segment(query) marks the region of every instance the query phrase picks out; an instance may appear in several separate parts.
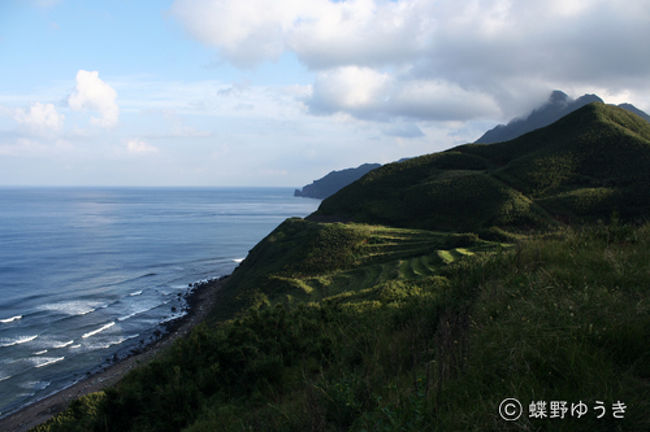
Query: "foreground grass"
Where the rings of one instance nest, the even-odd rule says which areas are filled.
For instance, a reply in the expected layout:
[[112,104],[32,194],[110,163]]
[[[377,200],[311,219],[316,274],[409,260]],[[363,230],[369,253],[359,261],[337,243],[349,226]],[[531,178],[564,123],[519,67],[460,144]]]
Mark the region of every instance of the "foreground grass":
[[[385,430],[425,431],[430,430],[590,430],[601,431],[650,429],[650,227],[600,226],[522,241],[509,249],[475,239],[414,230],[395,230],[376,226],[305,223],[292,221],[260,244],[232,278],[231,301],[245,310],[232,319],[199,327],[155,362],[130,374],[117,388],[76,401],[71,408],[37,430],[153,431],[274,430],[290,431]],[[591,407],[599,400],[608,405],[607,416],[597,420],[593,411],[581,419],[528,419],[528,403],[540,400],[584,401]],[[518,397],[526,409],[521,419],[510,424],[499,418],[497,407],[505,397]],[[628,406],[623,420],[612,418],[611,403],[620,400]],[[225,306],[214,314],[227,314]]]

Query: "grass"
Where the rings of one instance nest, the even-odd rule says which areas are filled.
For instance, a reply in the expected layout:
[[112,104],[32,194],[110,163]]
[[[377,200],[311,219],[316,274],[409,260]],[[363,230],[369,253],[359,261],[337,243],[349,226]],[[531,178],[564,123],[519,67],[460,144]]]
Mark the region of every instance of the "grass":
[[[298,276],[296,292],[304,282],[313,289],[287,303],[280,294],[267,306],[257,305],[220,324],[200,327],[152,364],[132,373],[117,387],[93,398],[92,409],[69,410],[39,430],[72,430],[80,424],[88,430],[184,430],[188,431],[229,430],[405,430],[409,431],[572,430],[606,431],[647,430],[650,425],[650,299],[650,226],[613,225],[561,231],[541,237],[531,237],[508,249],[484,243],[446,249],[426,249],[446,242],[441,233],[419,233],[430,240],[424,242],[414,231],[362,225],[336,227],[353,231],[357,244],[350,252],[357,262],[346,270]],[[587,418],[541,421],[524,416],[518,422],[506,423],[496,414],[499,403],[504,397],[517,397],[526,405],[535,400],[624,402],[628,408],[624,420]],[[454,260],[446,264],[437,256],[441,250]],[[416,245],[428,254],[409,255]],[[306,224],[312,229],[333,229],[326,226]]]
[[467,252],[495,250],[504,247],[502,243],[480,240],[476,235],[427,231],[361,224],[317,223],[299,219],[288,219],[252,250],[247,258],[235,272],[224,289],[224,300],[214,315],[219,319],[228,318],[238,311],[277,304],[317,301],[347,291],[362,290],[392,279],[413,279],[434,274],[447,262],[439,257],[438,250],[451,248],[454,256],[463,255],[453,250],[455,246],[464,246]]

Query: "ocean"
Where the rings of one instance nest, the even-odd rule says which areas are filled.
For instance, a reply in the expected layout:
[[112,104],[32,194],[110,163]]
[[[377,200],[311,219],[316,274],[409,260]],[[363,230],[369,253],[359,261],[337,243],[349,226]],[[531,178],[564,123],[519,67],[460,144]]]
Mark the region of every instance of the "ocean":
[[303,217],[316,210],[321,201],[294,197],[290,188],[0,188],[0,417],[67,387],[106,365],[109,360],[153,339],[163,323],[185,313],[184,295],[192,283],[230,274],[251,248],[287,217]]

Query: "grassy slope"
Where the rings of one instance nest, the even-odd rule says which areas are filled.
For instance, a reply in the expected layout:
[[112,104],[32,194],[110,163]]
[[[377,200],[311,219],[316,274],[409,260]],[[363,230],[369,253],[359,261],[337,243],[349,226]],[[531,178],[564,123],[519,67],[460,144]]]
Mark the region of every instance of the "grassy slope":
[[224,290],[227,300],[214,312],[217,318],[227,318],[237,311],[251,307],[259,307],[263,305],[317,302],[345,291],[369,288],[386,280],[404,280],[435,274],[441,265],[452,262],[455,258],[476,252],[497,249],[505,246],[498,243],[480,240],[473,234],[449,233],[356,224],[321,224],[294,218],[285,221],[266,238],[252,249],[248,257],[235,272]]
[[[199,328],[155,362],[130,374],[117,388],[75,402],[69,410],[38,430],[201,431],[224,430],[476,430],[649,430],[650,408],[650,226],[611,225],[577,229],[555,228],[552,234],[515,238],[491,225],[509,228],[557,226],[561,207],[571,219],[579,216],[577,201],[590,219],[616,211],[626,218],[624,202],[643,191],[626,171],[638,175],[643,186],[649,161],[645,159],[648,135],[643,128],[632,134],[634,118],[594,105],[559,124],[569,137],[563,142],[532,134],[520,141],[487,146],[465,146],[382,168],[364,176],[366,207],[358,218],[411,227],[401,228],[353,223],[318,223],[290,218],[257,245],[229,280],[212,322]],[[498,403],[506,396],[519,397],[526,406],[533,400],[626,402],[626,419],[528,420],[505,424],[497,415]],[[556,172],[538,180],[529,169],[573,146],[584,149],[573,153],[568,171],[558,162]],[[586,148],[589,133],[621,149],[610,161],[615,170],[600,164],[597,145],[591,155]],[[418,229],[433,223],[442,229],[479,229],[493,237],[510,238],[515,246],[481,240],[475,235]],[[575,122],[588,124],[590,132],[575,132]],[[353,185],[341,193],[345,202],[359,186]],[[645,214],[643,199],[632,215]]]
[[[286,294],[299,291],[280,280],[270,301],[278,306],[249,309],[227,323],[199,328],[158,361],[129,375],[118,388],[82,401],[40,430],[201,431],[224,430],[554,430],[647,430],[650,425],[650,309],[647,288],[650,284],[650,224],[639,228],[613,225],[558,233],[553,237],[526,240],[509,249],[463,237],[464,248],[432,236],[429,246],[412,244],[412,231],[377,227],[330,225],[325,228],[379,233],[378,248],[362,241],[357,244],[366,251],[355,255],[361,262],[339,272],[290,273],[313,290],[298,297],[310,300],[287,305]],[[523,419],[513,424],[499,420],[496,406],[506,396],[517,396],[525,405],[533,400],[624,401],[628,407],[625,420],[587,418],[561,421]],[[241,267],[238,284],[254,283],[259,276]],[[281,250],[292,239],[276,240],[265,247]],[[348,248],[329,249],[329,254],[346,256]],[[270,271],[288,275],[280,266]],[[317,285],[337,288],[327,293]],[[422,246],[418,255],[409,252]],[[324,226],[309,224],[308,230]]]
[[401,163],[386,165],[370,173],[323,202],[313,218],[333,218],[416,228],[484,232],[494,226],[516,231],[543,229],[567,222],[572,223],[608,218],[615,207],[624,219],[635,219],[650,212],[650,171],[650,124],[625,110],[601,104],[590,104],[549,126],[508,142],[489,145],[471,144],[457,147],[448,151],[424,156]]

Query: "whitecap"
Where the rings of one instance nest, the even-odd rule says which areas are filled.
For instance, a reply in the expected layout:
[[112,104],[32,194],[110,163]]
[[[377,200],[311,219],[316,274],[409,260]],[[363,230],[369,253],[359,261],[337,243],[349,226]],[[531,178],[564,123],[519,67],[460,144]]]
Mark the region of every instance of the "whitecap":
[[75,301],[69,301],[47,304],[40,306],[39,309],[61,313],[69,315],[85,315],[94,311],[99,307],[103,306],[101,302],[93,301],[82,301],[79,300]]
[[121,344],[127,340],[135,338],[139,336],[139,334],[132,335],[126,336],[121,336],[114,339],[110,339],[102,343],[91,344],[84,346],[89,350],[107,349],[112,346]]
[[22,319],[23,316],[21,315],[17,315],[9,318],[4,319],[0,319],[0,323],[9,323]]
[[63,357],[44,357],[30,358],[30,360],[34,364],[36,368],[40,368],[62,361],[65,357],[61,356]]
[[[133,317],[139,314],[150,311],[167,303],[168,302],[162,302],[154,301],[156,302],[151,302],[143,304],[139,308],[135,308],[131,309],[131,313],[120,317],[117,320],[121,322]],[[137,305],[131,305],[134,306],[139,306]]]
[[74,341],[72,340],[67,340],[69,341],[61,342],[56,342],[55,345],[52,346],[53,349],[56,349],[63,348],[70,345],[74,343]]
[[139,313],[140,312],[133,312],[133,313],[120,317],[117,318],[118,321],[124,321],[130,318],[131,318]]
[[244,261],[245,258],[235,258],[231,260],[236,263],[240,263]]
[[81,347],[81,344],[77,344],[76,345],[72,345],[71,344],[70,349],[77,349]]
[[21,336],[15,339],[2,339],[0,342],[0,347],[8,347],[20,344],[26,343],[32,341],[38,337],[38,335],[34,335],[30,336]]
[[82,338],[87,338],[99,333],[115,325],[115,322],[110,322],[95,330],[86,333],[82,335]]
[[46,353],[49,351],[46,349],[32,353],[35,355],[41,355]]
[[13,376],[8,375],[10,376],[0,376],[0,382],[10,379]]
[[163,324],[168,322],[173,321],[187,315],[187,312],[185,311],[180,311],[180,312],[167,317],[159,321],[159,324]]
[[137,291],[129,293],[129,296],[133,297],[134,296],[140,296],[143,292],[143,290],[138,290],[140,291]]

